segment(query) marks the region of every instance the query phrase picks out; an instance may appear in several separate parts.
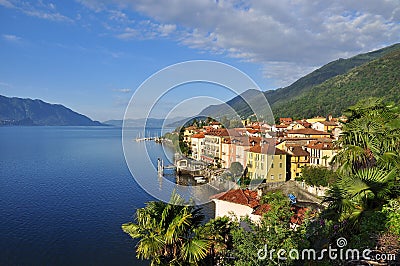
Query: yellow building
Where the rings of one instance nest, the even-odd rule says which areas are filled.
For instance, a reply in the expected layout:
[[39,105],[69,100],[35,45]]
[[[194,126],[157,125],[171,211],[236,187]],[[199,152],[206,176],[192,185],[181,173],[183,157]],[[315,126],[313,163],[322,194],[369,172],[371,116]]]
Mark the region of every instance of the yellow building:
[[310,128],[306,128],[302,129],[292,130],[287,131],[287,137],[290,138],[315,138],[313,139],[322,138],[330,138],[331,136],[331,134],[327,132],[317,130]]
[[327,132],[331,132],[334,128],[339,126],[340,125],[336,122],[332,121],[324,121],[320,122],[317,122],[312,124],[312,128],[316,130]]
[[278,182],[282,182],[286,181],[287,173],[287,153],[277,148],[276,147],[274,155],[270,154],[267,154],[267,148],[263,149],[259,145],[250,148],[247,152],[247,161],[248,177],[251,179],[265,179],[266,183]]
[[274,154],[272,163],[270,168],[267,174],[267,177],[266,182],[283,182],[287,180],[288,180],[288,175],[289,171],[287,163],[288,159],[287,153],[281,149],[275,148],[275,152]]
[[316,165],[320,166],[329,167],[330,163],[335,155],[337,154],[337,149],[333,148],[333,143],[331,142],[314,141],[312,142],[306,146],[307,151],[310,153],[310,165]]
[[295,147],[291,147],[286,151],[289,153],[290,157],[290,168],[291,174],[290,179],[294,180],[296,177],[300,176],[302,169],[305,165],[309,165],[310,161],[310,154],[300,146],[293,146]]
[[309,118],[311,119],[307,119],[305,120],[309,123],[312,123],[326,121],[326,118],[325,117],[317,116],[318,117]]
[[194,126],[192,126],[185,128],[185,129],[183,133],[184,138],[184,142],[189,143],[191,142],[191,139],[190,139],[192,135],[196,134],[198,132],[198,128]]

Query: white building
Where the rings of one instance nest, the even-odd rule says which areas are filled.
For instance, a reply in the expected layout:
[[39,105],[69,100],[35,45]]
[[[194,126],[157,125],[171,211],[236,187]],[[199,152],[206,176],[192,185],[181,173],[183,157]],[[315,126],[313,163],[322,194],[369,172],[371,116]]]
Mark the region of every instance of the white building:
[[191,142],[192,158],[196,160],[201,160],[201,155],[203,154],[204,150],[204,141],[205,137],[203,133],[199,133],[191,136]]
[[251,220],[255,222],[259,222],[262,216],[262,214],[270,210],[270,206],[267,204],[260,204],[259,199],[259,192],[250,190],[235,189],[237,190],[231,190],[213,196],[212,199],[215,204],[215,218],[220,217],[226,216],[232,219],[239,219],[248,216]]

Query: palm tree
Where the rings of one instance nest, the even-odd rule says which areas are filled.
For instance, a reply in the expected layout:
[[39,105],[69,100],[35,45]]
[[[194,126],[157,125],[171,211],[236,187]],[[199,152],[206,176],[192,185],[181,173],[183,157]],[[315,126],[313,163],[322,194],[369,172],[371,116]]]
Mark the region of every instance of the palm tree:
[[160,202],[158,201],[148,202],[145,207],[137,210],[135,219],[136,223],[130,222],[122,225],[123,231],[135,239],[140,239],[136,249],[137,257],[141,259],[150,259],[152,265],[165,264],[173,265],[190,264],[195,264],[206,257],[209,244],[207,240],[199,237],[196,233],[196,228],[199,227],[204,217],[201,213],[201,209],[190,205],[184,201],[185,200],[174,192],[169,203]]
[[329,166],[328,165],[327,161],[330,157],[328,155],[324,155],[322,158],[322,161],[323,159],[325,163],[324,164],[325,167]]
[[380,208],[390,197],[398,197],[399,193],[398,177],[400,173],[400,116],[397,106],[382,104],[381,100],[368,99],[347,110],[348,120],[343,126],[343,132],[337,143],[341,149],[333,159],[333,163],[337,165],[339,177],[337,181],[329,191],[324,201],[330,203],[326,215],[337,220],[351,220],[355,226],[365,212]]
[[337,164],[341,173],[354,173],[360,169],[369,168],[376,166],[389,170],[394,167],[398,169],[398,155],[400,148],[400,117],[398,107],[391,105],[384,105],[380,99],[372,98],[361,102],[354,106],[349,108],[345,113],[349,117],[347,122],[343,126],[343,131],[336,144],[342,150],[333,158],[333,163]]
[[208,256],[210,260],[210,265],[216,265],[217,261],[223,264],[224,257],[228,254],[225,253],[231,248],[232,248],[231,229],[235,227],[235,223],[225,216],[223,217],[219,217],[215,219],[212,219],[199,229],[198,233],[203,237],[201,238],[207,239],[209,243]]

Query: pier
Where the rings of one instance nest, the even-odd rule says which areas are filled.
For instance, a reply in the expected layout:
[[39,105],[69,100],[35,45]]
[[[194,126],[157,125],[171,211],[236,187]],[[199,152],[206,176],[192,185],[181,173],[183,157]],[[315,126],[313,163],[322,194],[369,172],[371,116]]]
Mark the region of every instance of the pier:
[[206,164],[195,160],[184,157],[183,158],[177,159],[175,162],[176,167],[178,176],[179,175],[186,175],[197,176],[201,176],[203,175],[203,171],[206,167]]
[[157,164],[157,168],[158,176],[160,177],[164,176],[165,173],[164,172],[165,169],[174,169],[176,168],[175,165],[164,165],[164,160],[160,158],[158,158]]
[[141,138],[139,137],[135,139],[136,142],[147,141],[151,141],[155,140],[153,141],[160,143],[164,140],[163,139],[162,137],[145,137]]

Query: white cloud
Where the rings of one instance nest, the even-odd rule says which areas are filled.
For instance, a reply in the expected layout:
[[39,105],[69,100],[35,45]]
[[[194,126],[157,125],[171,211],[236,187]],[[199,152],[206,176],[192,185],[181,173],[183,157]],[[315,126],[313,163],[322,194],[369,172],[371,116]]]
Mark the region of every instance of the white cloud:
[[5,0],[0,0],[0,5],[6,7],[11,8],[15,6],[9,1]]
[[23,12],[28,15],[30,16],[48,20],[62,22],[73,22],[73,20],[57,12],[56,13],[52,13],[43,11],[35,10],[24,10]]
[[72,23],[73,21],[72,19],[56,11],[56,6],[52,3],[47,4],[42,1],[38,1],[37,3],[33,4],[29,2],[23,1],[14,1],[0,0],[0,5],[4,6],[4,7],[16,9],[25,14],[29,16],[36,17],[42,19],[60,22],[67,22]]
[[0,87],[7,88],[11,88],[12,86],[12,85],[6,82],[4,82],[0,81]]
[[125,93],[129,93],[133,90],[128,88],[123,88],[121,89],[113,89],[113,91],[118,92]]
[[[230,57],[261,64],[267,77],[275,77],[280,84],[293,82],[298,76],[306,74],[309,70],[340,57],[346,57],[378,48],[400,41],[400,6],[398,0],[331,1],[319,0],[315,1],[301,0],[262,1],[254,0],[245,2],[237,0],[208,1],[204,0],[167,0],[163,1],[149,0],[110,0],[106,1],[80,0],[85,6],[99,12],[106,10],[119,10],[120,14],[115,12],[114,21],[118,18],[125,19],[133,12],[146,18],[126,28],[116,36],[121,39],[140,38],[173,38],[178,42],[189,47],[215,53],[223,53]],[[284,74],[277,72],[286,69]]]
[[21,41],[21,37],[19,37],[15,35],[7,34],[3,34],[2,36],[4,40],[12,42],[17,42]]
[[135,29],[128,27],[126,28],[125,28],[124,32],[116,35],[117,38],[124,40],[131,39],[135,38],[139,36],[139,32]]

